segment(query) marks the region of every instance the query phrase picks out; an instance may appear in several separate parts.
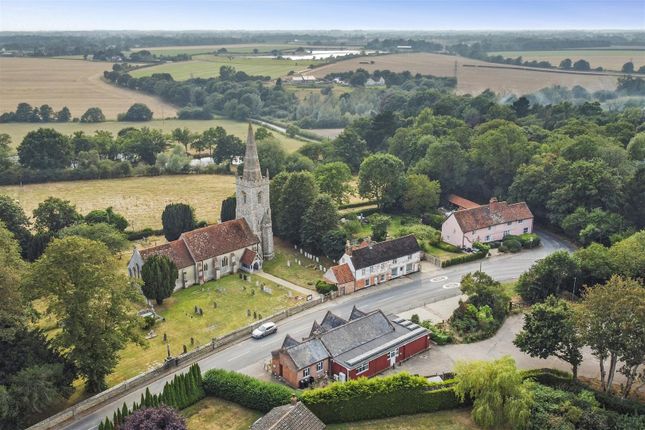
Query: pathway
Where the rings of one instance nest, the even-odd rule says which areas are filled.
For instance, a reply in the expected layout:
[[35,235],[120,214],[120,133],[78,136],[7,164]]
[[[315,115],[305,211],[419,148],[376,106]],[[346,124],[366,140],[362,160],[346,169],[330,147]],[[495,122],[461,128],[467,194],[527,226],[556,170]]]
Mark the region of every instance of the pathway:
[[277,284],[290,289],[296,291],[305,296],[312,295],[314,299],[318,298],[319,294],[315,291],[299,286],[284,279],[275,276],[263,271],[256,272],[257,276],[263,277]]

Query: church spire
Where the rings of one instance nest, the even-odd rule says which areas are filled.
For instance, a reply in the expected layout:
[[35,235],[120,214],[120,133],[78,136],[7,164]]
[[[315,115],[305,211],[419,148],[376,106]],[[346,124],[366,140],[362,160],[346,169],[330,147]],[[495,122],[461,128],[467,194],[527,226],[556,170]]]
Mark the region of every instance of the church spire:
[[252,127],[250,121],[249,124],[243,168],[243,179],[250,181],[258,181],[262,179],[261,171],[258,157],[257,148],[255,141]]

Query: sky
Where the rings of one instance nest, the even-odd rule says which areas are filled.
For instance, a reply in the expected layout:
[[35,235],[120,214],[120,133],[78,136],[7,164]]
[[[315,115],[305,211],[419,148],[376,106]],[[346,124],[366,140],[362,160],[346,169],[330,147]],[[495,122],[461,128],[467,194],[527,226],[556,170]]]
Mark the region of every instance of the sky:
[[497,30],[623,29],[645,30],[645,0],[397,0],[120,0],[0,0],[0,31],[95,30],[363,30]]

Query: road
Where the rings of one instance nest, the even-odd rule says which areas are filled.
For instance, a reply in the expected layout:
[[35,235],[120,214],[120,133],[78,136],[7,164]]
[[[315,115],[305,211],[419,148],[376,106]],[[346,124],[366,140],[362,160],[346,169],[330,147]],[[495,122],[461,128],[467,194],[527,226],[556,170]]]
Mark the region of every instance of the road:
[[[370,288],[339,298],[290,317],[278,323],[279,334],[260,340],[247,339],[228,348],[205,358],[198,362],[202,372],[214,368],[220,368],[242,372],[257,376],[262,373],[262,364],[269,360],[271,351],[280,347],[284,337],[287,333],[297,339],[307,336],[314,320],[320,321],[328,309],[342,317],[346,317],[354,305],[363,310],[381,309],[387,313],[396,313],[460,294],[458,284],[464,274],[478,270],[481,262],[481,269],[499,281],[515,279],[537,260],[559,249],[569,249],[569,245],[551,235],[541,232],[542,246],[531,250],[525,250],[517,254],[502,255],[487,259],[442,269],[437,269],[419,273],[392,281],[385,285]],[[106,416],[111,417],[114,411],[125,403],[129,405],[138,400],[148,387],[153,394],[162,390],[165,383],[173,378],[173,373],[133,392],[117,398],[86,415],[62,426],[63,429],[86,430],[95,428]],[[182,369],[176,373],[181,373],[188,369]]]

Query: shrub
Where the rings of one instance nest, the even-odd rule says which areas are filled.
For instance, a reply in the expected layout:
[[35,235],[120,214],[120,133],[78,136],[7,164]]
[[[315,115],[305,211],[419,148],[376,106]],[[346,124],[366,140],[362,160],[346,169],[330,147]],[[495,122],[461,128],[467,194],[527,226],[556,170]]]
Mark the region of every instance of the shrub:
[[358,202],[340,205],[338,207],[339,210],[346,209],[355,208],[359,208],[369,206],[376,205],[376,201],[362,201]]
[[119,426],[119,430],[145,430],[149,429],[168,430],[186,430],[187,426],[184,418],[174,409],[167,406],[159,406],[161,407],[140,409],[125,419],[122,425]]
[[304,392],[302,396],[302,402],[317,416],[325,423],[349,422],[429,412],[457,408],[461,403],[450,386],[451,382],[432,384],[422,377],[416,376],[403,372],[389,377],[381,377],[369,379],[361,378],[340,384],[332,384],[327,387]]
[[458,247],[451,244],[444,242],[440,241],[433,246],[435,246],[440,249],[448,252],[457,253],[461,252],[459,248]]
[[421,220],[422,224],[431,226],[432,227],[437,229],[441,229],[442,225],[445,220],[444,216],[440,214],[423,214],[421,218]]
[[126,236],[129,241],[139,240],[147,237],[163,235],[163,229],[157,229],[157,230],[149,228],[143,228],[145,229],[139,230],[126,232]]
[[316,283],[315,288],[316,286],[316,291],[320,294],[326,295],[332,292],[333,291],[338,291],[338,289],[336,285],[327,283],[319,279]]
[[441,262],[441,267],[448,267],[454,265],[472,261],[478,260],[486,257],[487,253],[479,252],[474,252],[476,253],[466,254],[446,260]]
[[520,241],[515,239],[505,239],[499,249],[502,252],[508,252],[515,253],[519,252],[522,248],[522,245]]
[[537,234],[531,233],[526,233],[516,237],[518,238],[523,248],[527,249],[534,248],[540,246],[541,242],[540,238]]
[[260,381],[252,377],[237,373],[220,369],[213,369],[206,372],[203,377],[204,387],[206,394],[224,399],[238,404],[245,407],[261,411],[265,413],[269,411],[274,407],[289,404],[293,391],[285,386],[274,383]]
[[431,334],[431,339],[439,345],[445,345],[452,342],[452,337],[450,333],[443,330],[437,327],[428,320],[424,320],[420,325],[429,330]]

